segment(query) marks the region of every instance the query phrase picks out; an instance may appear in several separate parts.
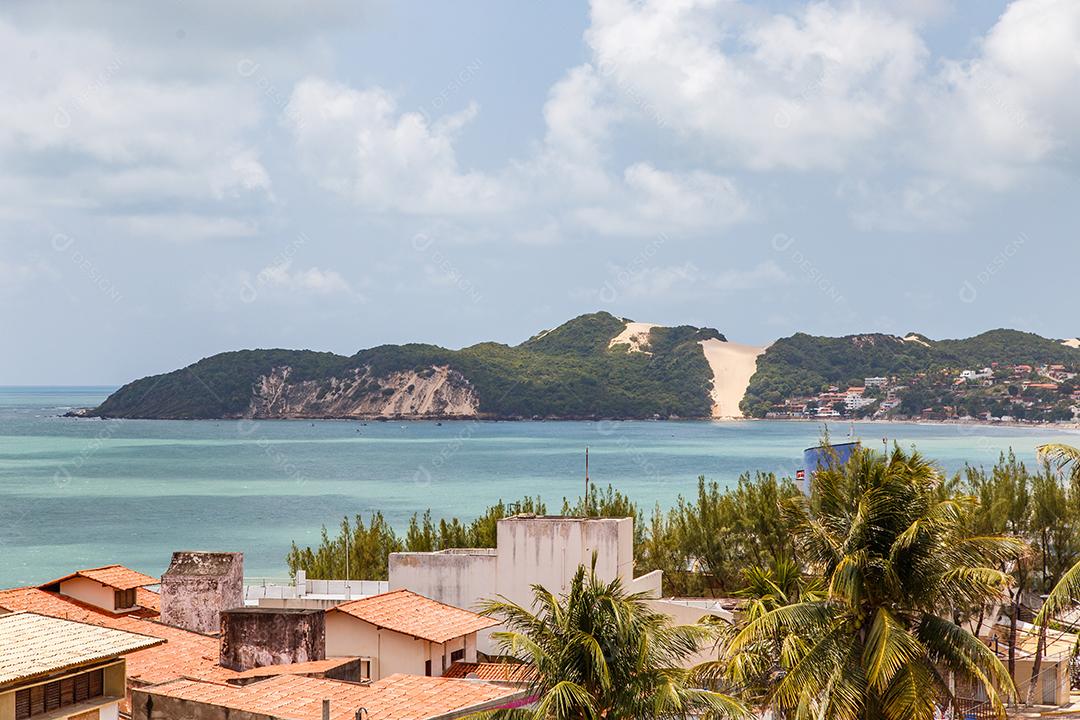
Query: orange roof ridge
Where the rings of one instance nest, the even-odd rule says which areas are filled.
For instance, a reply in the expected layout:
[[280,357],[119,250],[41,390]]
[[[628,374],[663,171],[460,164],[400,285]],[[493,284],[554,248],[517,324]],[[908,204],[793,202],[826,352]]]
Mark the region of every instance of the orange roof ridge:
[[396,674],[370,684],[364,684],[292,675],[281,675],[252,684],[239,686],[212,684],[197,680],[187,680],[136,689],[137,692],[168,697],[280,718],[286,717],[301,720],[318,720],[321,716],[323,699],[331,700],[331,720],[352,720],[357,707],[366,706],[370,720],[398,720],[409,717],[420,720],[468,710],[488,709],[523,697],[524,691],[489,683],[465,681],[446,678]]
[[159,579],[131,569],[119,564],[113,564],[94,568],[77,570],[57,579],[38,585],[41,589],[52,586],[76,577],[83,577],[116,589],[125,590],[160,584]]
[[398,589],[391,591],[351,601],[329,608],[326,612],[341,612],[379,627],[433,642],[443,643],[452,639],[498,625],[500,621],[431,599],[407,589]]

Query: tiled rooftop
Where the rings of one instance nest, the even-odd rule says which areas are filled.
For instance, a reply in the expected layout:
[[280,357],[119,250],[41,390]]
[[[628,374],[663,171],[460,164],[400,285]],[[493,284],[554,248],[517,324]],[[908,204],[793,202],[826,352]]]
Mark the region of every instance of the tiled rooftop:
[[136,613],[117,615],[65,596],[33,588],[19,588],[0,591],[0,607],[10,611],[30,611],[44,615],[146,635],[167,640],[167,644],[127,654],[127,671],[129,679],[139,683],[152,684],[175,678],[181,675],[224,681],[235,676],[235,672],[218,665],[219,653],[218,640],[213,637],[166,625],[140,616]]
[[298,675],[319,675],[333,670],[357,660],[357,658],[343,657],[336,657],[327,659],[280,665],[274,665],[259,667],[236,673],[236,679],[245,679],[266,677],[289,674]]
[[293,720],[321,720],[323,699],[330,699],[331,720],[353,720],[357,709],[362,706],[368,710],[367,720],[424,720],[467,710],[481,710],[517,700],[523,695],[522,691],[484,682],[397,674],[368,685],[290,675],[279,676],[246,686],[235,686],[182,679],[143,689],[147,693]]
[[19,680],[23,680],[152,647],[165,642],[158,638],[26,612],[14,612],[0,617],[0,686]]
[[535,671],[533,665],[518,663],[480,663],[454,662],[446,671],[443,676],[450,678],[465,678],[474,677],[479,680],[496,682],[513,683],[530,683],[536,678]]
[[87,622],[94,622],[83,618],[104,615],[110,617],[128,617],[151,618],[157,617],[159,613],[157,609],[151,609],[147,606],[142,606],[142,601],[160,603],[157,594],[141,588],[136,590],[136,597],[141,607],[135,610],[118,613],[113,613],[98,607],[55,592],[42,590],[36,587],[25,587],[0,590],[0,610],[17,611],[25,610],[47,615]]
[[336,605],[327,612],[342,612],[365,621],[376,626],[434,642],[440,643],[500,624],[497,620],[441,603],[404,589],[400,589]]
[[48,588],[75,577],[85,577],[117,590],[125,590],[160,584],[158,579],[117,564],[95,568],[79,570],[57,579],[40,585],[39,588]]

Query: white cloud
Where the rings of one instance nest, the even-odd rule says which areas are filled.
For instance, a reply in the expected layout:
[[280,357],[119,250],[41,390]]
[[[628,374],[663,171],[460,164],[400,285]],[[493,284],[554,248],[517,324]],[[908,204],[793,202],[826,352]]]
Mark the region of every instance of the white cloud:
[[763,289],[786,283],[790,281],[789,275],[772,260],[762,262],[747,270],[727,270],[719,272],[711,277],[711,283],[717,289],[724,292],[735,292],[749,290]]
[[341,274],[333,270],[323,270],[315,266],[301,270],[292,270],[290,261],[265,267],[256,276],[257,286],[321,295],[341,294],[355,296],[353,289]]
[[498,181],[479,172],[461,170],[452,144],[455,133],[477,112],[473,106],[462,116],[444,118],[431,125],[420,112],[400,112],[392,95],[380,87],[358,90],[317,78],[310,78],[297,83],[282,121],[293,134],[303,168],[319,185],[374,210],[426,214],[474,214],[504,209],[509,200]]
[[237,211],[227,201],[248,196],[266,197],[272,182],[249,135],[262,119],[254,91],[227,79],[197,83],[149,75],[143,59],[145,51],[115,44],[108,36],[89,30],[19,28],[0,18],[0,64],[9,68],[23,67],[28,70],[0,75],[0,101],[11,111],[0,114],[0,165],[3,184],[18,187],[17,193],[0,198],[0,205],[19,206],[27,219],[60,208],[83,208],[108,215],[146,214],[162,201],[221,220]]
[[896,126],[902,120],[898,115],[928,54],[912,22],[871,7],[856,5],[839,8],[827,3],[811,3],[789,14],[762,16],[736,3],[696,0],[675,3],[662,0],[593,0],[591,26],[586,35],[597,66],[619,94],[624,107],[644,113],[656,112],[666,125],[708,150],[720,161],[756,168],[841,168],[865,146]]
[[1014,186],[1028,172],[1048,165],[1074,164],[1078,159],[1076,144],[1080,136],[1080,53],[1080,5],[1072,0],[1014,0],[982,41],[977,54],[971,60],[947,62],[937,87],[925,96],[926,129],[928,140],[924,157],[927,166],[939,174],[958,177],[975,184],[999,190]]
[[702,171],[676,173],[660,170],[643,161],[630,166],[623,173],[623,188],[611,194],[607,205],[586,207],[577,212],[578,219],[589,228],[602,233],[621,235],[654,234],[667,231],[692,232],[724,229],[748,216],[749,206],[730,178]]

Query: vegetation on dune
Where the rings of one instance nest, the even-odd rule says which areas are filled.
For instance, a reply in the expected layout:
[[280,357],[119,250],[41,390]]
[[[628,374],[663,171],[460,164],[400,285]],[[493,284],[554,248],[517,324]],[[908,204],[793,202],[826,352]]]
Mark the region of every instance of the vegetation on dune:
[[[544,417],[576,418],[597,417],[709,417],[712,406],[710,395],[712,372],[697,341],[721,336],[716,330],[682,327],[653,329],[651,354],[626,352],[626,347],[609,348],[607,343],[621,331],[627,322],[605,312],[579,317],[515,347],[485,342],[456,351],[425,344],[385,345],[361,351],[350,357],[306,351],[258,350],[225,353],[201,360],[188,368],[130,383],[113,394],[91,414],[115,417],[208,418],[241,416],[249,407],[257,381],[277,367],[290,366],[289,382],[311,380],[329,382],[332,378],[349,376],[356,369],[367,370],[373,377],[385,377],[395,372],[426,371],[435,366],[448,366],[461,373],[478,395],[480,413],[495,418]],[[370,392],[382,392],[375,385]]]
[[580,566],[572,579],[567,593],[558,595],[538,585],[533,587],[533,602],[530,609],[505,600],[492,600],[484,604],[482,611],[502,621],[506,630],[492,634],[504,654],[535,666],[537,675],[530,689],[537,699],[531,707],[480,713],[473,718],[521,718],[525,720],[573,720],[589,718],[654,718],[745,717],[745,708],[732,697],[704,688],[696,679],[696,673],[683,666],[712,637],[707,625],[672,625],[669,617],[651,610],[644,595],[627,593],[618,578],[607,583],[596,576],[594,570]]

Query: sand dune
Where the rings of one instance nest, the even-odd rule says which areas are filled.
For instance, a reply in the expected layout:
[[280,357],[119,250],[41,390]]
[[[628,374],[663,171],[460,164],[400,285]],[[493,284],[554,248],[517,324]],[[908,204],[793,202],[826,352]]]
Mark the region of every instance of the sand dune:
[[643,352],[648,353],[649,339],[649,334],[652,328],[660,326],[656,324],[639,322],[628,322],[623,331],[609,342],[609,348],[619,344],[629,344],[629,352]]
[[744,417],[738,405],[744,396],[750,380],[756,369],[757,358],[767,348],[720,341],[716,338],[700,342],[713,372],[713,408],[712,417],[717,418],[739,418]]

